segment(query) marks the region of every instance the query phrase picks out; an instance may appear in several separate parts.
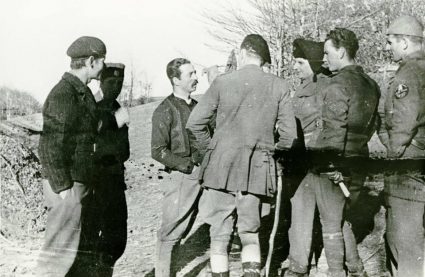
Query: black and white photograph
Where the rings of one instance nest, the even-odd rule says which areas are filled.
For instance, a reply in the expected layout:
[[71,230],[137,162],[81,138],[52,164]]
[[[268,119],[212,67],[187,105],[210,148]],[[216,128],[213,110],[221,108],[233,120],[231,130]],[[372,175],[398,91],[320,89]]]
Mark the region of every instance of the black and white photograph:
[[11,277],[241,277],[425,277],[425,3],[420,0],[117,0],[18,0],[2,2],[0,9],[0,119],[0,276]]

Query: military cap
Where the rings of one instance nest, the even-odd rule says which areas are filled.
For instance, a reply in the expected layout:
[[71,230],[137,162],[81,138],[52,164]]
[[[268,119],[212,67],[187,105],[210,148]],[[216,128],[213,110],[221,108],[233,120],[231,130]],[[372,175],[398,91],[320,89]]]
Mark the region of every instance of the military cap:
[[391,23],[387,30],[387,35],[405,35],[419,37],[424,37],[424,28],[422,23],[416,18],[412,16],[405,15],[397,18]]
[[293,41],[293,54],[294,58],[302,58],[308,60],[309,63],[314,73],[318,74],[321,70],[321,67],[323,63],[324,49],[324,42],[318,42],[301,38],[298,38]]
[[256,54],[262,58],[265,63],[267,63],[271,64],[271,58],[268,45],[266,41],[265,41],[263,37],[257,34],[250,34],[245,37],[241,45],[240,49],[245,49]]
[[99,39],[95,37],[86,36],[82,36],[73,42],[69,47],[67,51],[67,55],[73,59],[77,59],[84,58],[92,56],[96,58],[100,58],[106,56],[106,47],[104,43]]
[[101,76],[101,80],[103,80],[110,77],[123,78],[124,78],[124,73],[125,65],[121,63],[105,63],[105,67],[102,72]]

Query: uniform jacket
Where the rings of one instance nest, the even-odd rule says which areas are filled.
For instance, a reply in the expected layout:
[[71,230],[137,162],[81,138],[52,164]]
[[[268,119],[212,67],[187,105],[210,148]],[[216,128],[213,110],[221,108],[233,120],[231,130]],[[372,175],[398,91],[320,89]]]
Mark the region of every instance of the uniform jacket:
[[53,191],[57,193],[72,187],[75,180],[86,185],[91,185],[93,170],[93,158],[94,146],[98,124],[97,107],[93,96],[89,88],[76,77],[69,73],[65,73],[60,81],[50,92],[43,106],[43,132],[40,138],[39,147],[40,160],[43,167],[43,175],[48,179]]
[[120,128],[119,129],[115,121],[109,122],[109,124],[105,124],[106,119],[121,107],[117,101],[109,101],[103,100],[98,103],[99,118],[101,118],[104,125],[99,131],[98,137],[96,141],[95,163],[96,165],[96,180],[108,180],[109,176],[115,176],[115,181],[118,177],[121,181],[120,184],[113,184],[119,186],[125,189],[124,176],[124,162],[128,159],[130,154],[128,132],[128,127],[125,125]]
[[[205,156],[201,169],[200,177],[203,181],[203,185],[215,189],[224,189],[228,191],[237,191],[248,192],[260,195],[270,195],[274,193],[276,177],[275,161],[272,157],[274,149],[289,149],[296,139],[296,125],[287,84],[285,81],[271,74],[264,73],[260,67],[253,65],[247,65],[239,70],[217,77],[193,111],[188,120],[187,127],[196,139],[196,145]],[[215,133],[211,139],[207,132],[206,126],[215,113],[217,117]],[[274,130],[277,123],[280,139],[275,147],[274,136]]]
[[[410,55],[404,59],[391,82],[389,86],[388,93],[385,98],[385,115],[381,118],[386,131],[389,136],[382,139],[388,150],[388,154],[390,158],[425,158],[425,52],[417,52]],[[396,155],[395,150],[403,145],[407,149],[400,155]]]
[[191,157],[196,155],[197,150],[193,147],[191,147],[188,134],[185,128],[189,115],[197,103],[193,98],[190,106],[182,99],[178,98],[171,94],[161,102],[161,103],[155,110],[152,117],[152,127],[151,150],[151,157],[164,165],[169,169],[180,171],[184,173],[191,173],[194,166],[194,159]]
[[329,79],[328,84],[323,88],[324,104],[322,108],[323,124],[323,128],[319,136],[316,147],[320,149],[327,149],[336,151],[344,156],[369,156],[367,144],[377,127],[378,118],[377,111],[378,103],[380,95],[380,89],[376,82],[367,75],[360,66],[355,65],[351,65],[343,68]]
[[317,76],[317,82],[307,81],[299,86],[292,98],[292,102],[295,116],[300,121],[304,142],[306,148],[313,147],[317,140],[319,134],[322,128],[322,109],[323,99],[321,86],[324,86],[328,78],[325,75],[321,74]]

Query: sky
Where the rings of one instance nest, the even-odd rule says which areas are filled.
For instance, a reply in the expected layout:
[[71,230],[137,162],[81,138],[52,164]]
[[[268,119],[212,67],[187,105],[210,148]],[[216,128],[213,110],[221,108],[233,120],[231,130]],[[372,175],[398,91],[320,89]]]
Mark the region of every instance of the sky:
[[[166,64],[175,57],[185,57],[192,61],[198,72],[199,83],[197,93],[203,93],[208,87],[206,76],[201,76],[201,71],[204,66],[221,65],[226,62],[228,54],[211,48],[206,44],[217,44],[207,31],[208,27],[202,19],[202,12],[206,10],[218,13],[230,5],[237,5],[242,8],[246,5],[245,0],[117,0],[16,0],[12,1],[4,1],[0,10],[0,62],[0,85],[29,92],[39,101],[43,103],[51,88],[57,83],[64,72],[69,70],[69,58],[66,54],[67,47],[77,38],[84,35],[100,37],[105,43],[107,48],[106,62],[120,62],[127,65],[126,77],[129,77],[129,69],[133,68],[137,78],[151,81],[153,86],[151,96],[169,95],[172,89],[165,72]],[[98,86],[97,81],[92,81],[91,88],[95,91]]]

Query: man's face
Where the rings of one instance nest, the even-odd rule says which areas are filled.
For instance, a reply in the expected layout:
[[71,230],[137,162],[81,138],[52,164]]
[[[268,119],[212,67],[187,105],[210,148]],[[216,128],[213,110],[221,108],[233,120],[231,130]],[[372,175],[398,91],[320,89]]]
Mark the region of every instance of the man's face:
[[334,46],[333,42],[330,39],[325,42],[324,47],[324,55],[323,60],[324,64],[323,66],[328,68],[331,71],[336,71],[340,69],[341,59],[341,54],[340,49],[338,49]]
[[184,91],[188,93],[190,93],[196,90],[198,82],[198,77],[197,79],[196,71],[193,66],[192,64],[188,63],[189,64],[184,64],[179,67],[181,73],[180,78],[174,78],[174,84],[179,87]]
[[301,79],[305,79],[314,74],[307,59],[301,58],[295,58],[294,61],[294,69],[296,73]]
[[402,39],[398,39],[393,35],[388,35],[387,37],[387,41],[386,50],[390,50],[391,51],[393,56],[393,60],[397,62],[401,60],[402,58],[404,47],[405,41]]
[[105,58],[97,58],[99,59],[94,59],[92,63],[91,72],[92,79],[100,80],[101,73],[104,67],[104,62]]
[[104,95],[104,99],[113,100],[117,98],[121,91],[123,84],[123,78],[119,77],[109,77],[101,81],[100,86]]

